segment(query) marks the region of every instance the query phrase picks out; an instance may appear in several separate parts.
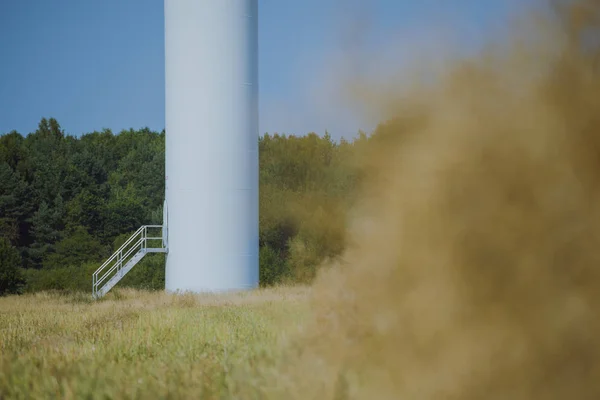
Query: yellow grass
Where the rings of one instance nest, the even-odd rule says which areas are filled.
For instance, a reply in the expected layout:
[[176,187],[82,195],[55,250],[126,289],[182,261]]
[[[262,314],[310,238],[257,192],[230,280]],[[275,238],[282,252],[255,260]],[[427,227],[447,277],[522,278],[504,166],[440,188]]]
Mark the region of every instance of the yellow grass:
[[126,290],[111,292],[104,300],[94,303],[83,295],[38,294],[15,297],[0,298],[0,398],[71,398],[75,399],[110,398],[264,398],[270,391],[275,396],[275,387],[268,381],[269,369],[280,354],[286,336],[307,316],[307,288],[278,288],[247,293],[220,295],[182,296]]

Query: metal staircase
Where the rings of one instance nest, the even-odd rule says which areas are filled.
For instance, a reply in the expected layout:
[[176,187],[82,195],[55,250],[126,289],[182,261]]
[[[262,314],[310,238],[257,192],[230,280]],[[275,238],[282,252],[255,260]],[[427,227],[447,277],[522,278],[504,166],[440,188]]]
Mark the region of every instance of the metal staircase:
[[[166,236],[162,225],[144,225],[137,230],[121,247],[94,272],[93,277],[93,297],[97,299],[104,296],[110,290],[148,253],[167,253]],[[151,233],[160,232],[154,236],[148,234]]]

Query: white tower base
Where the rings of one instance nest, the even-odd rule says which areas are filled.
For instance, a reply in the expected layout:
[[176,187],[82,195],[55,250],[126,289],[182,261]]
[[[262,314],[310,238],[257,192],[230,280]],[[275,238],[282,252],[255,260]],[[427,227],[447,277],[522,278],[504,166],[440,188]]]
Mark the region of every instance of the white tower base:
[[171,291],[214,292],[256,288],[258,284],[258,68],[257,54],[258,50],[257,0],[165,0],[166,151],[166,188],[168,251],[166,266],[166,290]]

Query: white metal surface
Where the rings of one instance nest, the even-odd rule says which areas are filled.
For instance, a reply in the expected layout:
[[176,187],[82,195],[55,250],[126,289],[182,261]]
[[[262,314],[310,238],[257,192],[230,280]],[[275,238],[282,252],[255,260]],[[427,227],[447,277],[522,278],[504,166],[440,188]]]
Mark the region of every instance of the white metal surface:
[[211,292],[255,288],[258,284],[258,50],[257,0],[165,0],[166,154],[166,203],[168,207],[168,253],[166,267],[166,290],[171,291]]
[[[161,225],[145,225],[141,227],[122,245],[94,272],[92,286],[92,297],[99,298],[103,296],[111,289],[148,253],[166,253],[168,249],[164,245],[163,236],[165,234]],[[149,235],[149,232],[162,232],[157,236]]]

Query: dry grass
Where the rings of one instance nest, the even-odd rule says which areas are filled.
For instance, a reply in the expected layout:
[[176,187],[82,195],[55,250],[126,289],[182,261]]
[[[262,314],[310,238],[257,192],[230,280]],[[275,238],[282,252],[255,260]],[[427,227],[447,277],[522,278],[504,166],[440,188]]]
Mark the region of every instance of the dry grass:
[[263,398],[272,384],[264,380],[278,355],[286,334],[307,316],[307,288],[279,288],[248,293],[208,296],[185,295],[181,296],[125,290],[112,292],[102,301],[93,304],[85,295],[64,295],[43,293],[18,297],[0,298],[0,398],[64,398],[68,399],[97,398],[208,398]]

